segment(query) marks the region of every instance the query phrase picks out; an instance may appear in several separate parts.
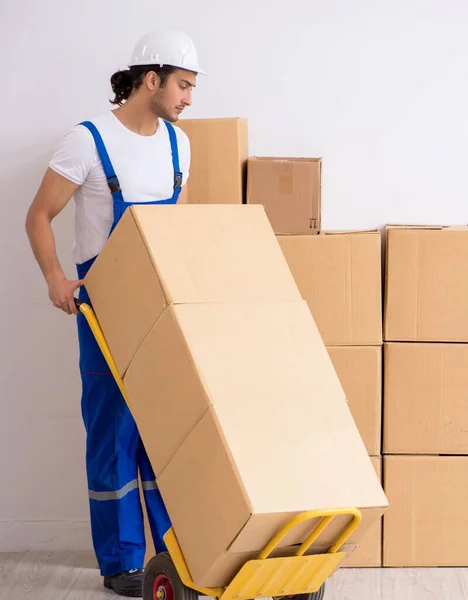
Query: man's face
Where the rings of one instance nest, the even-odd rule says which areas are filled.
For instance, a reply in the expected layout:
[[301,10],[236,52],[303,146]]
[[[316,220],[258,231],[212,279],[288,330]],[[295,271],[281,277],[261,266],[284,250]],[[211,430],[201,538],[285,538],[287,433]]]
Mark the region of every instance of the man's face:
[[184,108],[192,104],[192,90],[195,86],[196,82],[196,75],[192,72],[181,70],[177,70],[169,75],[163,87],[159,86],[153,93],[150,98],[150,107],[154,114],[165,120],[172,122],[176,122]]

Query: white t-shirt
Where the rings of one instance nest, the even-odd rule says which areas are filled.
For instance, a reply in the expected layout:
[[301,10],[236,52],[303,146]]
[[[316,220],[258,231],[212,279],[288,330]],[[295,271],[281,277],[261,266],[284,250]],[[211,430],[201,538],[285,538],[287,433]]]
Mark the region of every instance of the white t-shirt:
[[[56,149],[49,163],[50,168],[71,181],[81,186],[74,195],[75,205],[75,231],[74,258],[76,263],[82,263],[97,255],[106,243],[113,221],[113,200],[92,135],[86,127],[77,125],[64,137]],[[144,136],[134,133],[124,126],[111,110],[92,120],[101,135],[118,179],[125,202],[145,202],[172,198],[174,181],[172,157],[169,135],[166,124],[160,119],[156,133],[151,136]],[[190,164],[190,144],[187,135],[180,128],[175,127],[178,144],[180,170],[183,174],[183,185],[188,181]]]

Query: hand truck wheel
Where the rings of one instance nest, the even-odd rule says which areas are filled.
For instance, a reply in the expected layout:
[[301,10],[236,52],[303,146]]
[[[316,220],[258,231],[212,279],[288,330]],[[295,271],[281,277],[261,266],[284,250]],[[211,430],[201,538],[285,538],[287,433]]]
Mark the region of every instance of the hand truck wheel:
[[145,569],[143,581],[143,600],[198,600],[199,596],[198,592],[184,585],[179,576],[175,566],[171,558],[168,553],[161,553],[152,558],[147,565]]
[[308,594],[300,594],[292,596],[287,596],[275,597],[274,600],[323,600],[325,592],[325,584],[323,584],[321,588],[316,592]]

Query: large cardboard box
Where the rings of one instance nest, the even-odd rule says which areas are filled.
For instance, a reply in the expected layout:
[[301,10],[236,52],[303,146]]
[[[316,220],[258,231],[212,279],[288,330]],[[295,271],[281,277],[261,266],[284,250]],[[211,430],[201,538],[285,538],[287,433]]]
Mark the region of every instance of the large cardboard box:
[[408,343],[390,343],[385,345],[384,435],[384,452],[390,454],[468,454],[468,406],[467,401],[468,379],[468,344]]
[[322,162],[321,158],[288,158],[250,157],[248,161],[247,178],[247,202],[251,204],[262,204],[265,208],[275,233],[284,234],[316,234],[320,232],[321,212],[321,194]]
[[377,232],[363,232],[323,233],[317,236],[277,236],[303,298],[307,301],[325,343],[329,346],[337,346],[382,345],[382,327],[381,234]]
[[451,342],[468,342],[468,228],[442,228],[390,227],[387,230],[387,254],[385,308],[385,340],[390,341]]
[[191,149],[191,161],[189,179],[187,184],[188,190],[188,202],[192,204],[242,204],[245,200],[246,177],[248,153],[248,133],[247,120],[242,118],[214,118],[210,119],[180,119],[177,124],[189,137]]
[[155,323],[170,304],[213,302],[230,302],[268,300],[298,300],[300,295],[283,254],[274,236],[262,206],[211,205],[207,206],[185,205],[151,207],[134,205],[127,210],[102,251],[86,276],[85,285],[121,375],[125,373],[135,353]]
[[[311,508],[357,506],[363,510],[363,528],[349,541],[355,543],[366,529],[382,515],[386,502],[330,360],[305,301],[234,304],[189,304],[170,307],[158,322],[136,355],[125,377],[126,386],[147,452],[158,476],[159,486],[193,576],[205,585],[223,585],[232,556],[260,550],[290,516]],[[300,530],[287,544],[301,542],[304,531]],[[331,542],[333,529],[320,543]],[[157,422],[165,424],[155,435],[154,427]]]
[[384,518],[384,567],[449,567],[468,566],[468,551],[466,541],[466,533],[468,529],[468,512],[466,508],[468,504],[468,457],[391,456],[386,456],[384,460],[384,480],[390,507]]
[[382,347],[357,347],[344,346],[340,347],[326,347],[341,382],[353,416],[370,456],[379,457],[381,452],[382,406]]
[[[362,568],[369,567],[382,567],[382,544],[383,518],[373,525],[362,539],[354,551],[343,562],[342,567]],[[382,480],[382,457],[372,457],[371,459],[375,470],[380,480]]]
[[[353,546],[382,515],[388,503],[345,399],[345,394],[306,302],[302,300],[262,206],[188,206],[134,207],[125,214],[89,274],[91,298],[97,298],[105,336],[127,352],[124,379],[132,411],[158,480],[158,484],[191,573],[198,585],[217,586],[226,584],[242,563],[265,546],[271,536],[292,516],[307,509],[355,506],[363,511],[363,524],[348,542]],[[301,542],[309,532],[307,527],[296,530],[282,542],[282,548]],[[319,542],[326,548],[345,522],[339,518]],[[129,337],[137,325],[140,332],[129,351]],[[126,297],[116,306],[115,293],[120,287]],[[146,313],[143,321],[139,304],[143,299]],[[122,329],[120,310],[125,312],[126,325]],[[151,303],[150,293],[159,301]]]

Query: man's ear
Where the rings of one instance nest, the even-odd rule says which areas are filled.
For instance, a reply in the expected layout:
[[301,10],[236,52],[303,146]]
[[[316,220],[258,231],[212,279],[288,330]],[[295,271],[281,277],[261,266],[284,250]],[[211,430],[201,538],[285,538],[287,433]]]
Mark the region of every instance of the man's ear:
[[160,84],[160,79],[158,75],[153,71],[149,71],[146,76],[146,83],[149,88],[149,89],[153,90],[158,88]]

